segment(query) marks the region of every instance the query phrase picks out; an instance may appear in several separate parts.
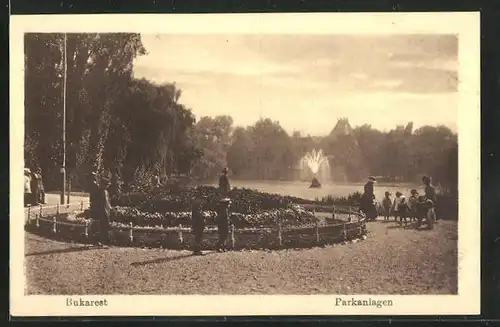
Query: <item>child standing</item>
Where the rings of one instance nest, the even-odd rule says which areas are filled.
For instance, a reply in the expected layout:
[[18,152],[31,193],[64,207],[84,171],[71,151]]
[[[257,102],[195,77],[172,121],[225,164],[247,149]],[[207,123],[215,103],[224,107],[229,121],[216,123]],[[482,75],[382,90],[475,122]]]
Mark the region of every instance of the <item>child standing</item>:
[[397,222],[399,217],[400,226],[403,222],[403,220],[404,220],[406,224],[407,206],[406,200],[405,196],[400,192],[398,191],[395,193],[396,197],[393,206],[393,210],[395,221],[396,219]]
[[411,194],[408,200],[408,210],[410,221],[416,221],[417,219],[417,205],[419,193],[415,189],[411,189]]
[[382,205],[384,213],[384,220],[389,220],[390,215],[391,211],[392,204],[391,193],[387,191],[385,192],[385,196],[382,202]]

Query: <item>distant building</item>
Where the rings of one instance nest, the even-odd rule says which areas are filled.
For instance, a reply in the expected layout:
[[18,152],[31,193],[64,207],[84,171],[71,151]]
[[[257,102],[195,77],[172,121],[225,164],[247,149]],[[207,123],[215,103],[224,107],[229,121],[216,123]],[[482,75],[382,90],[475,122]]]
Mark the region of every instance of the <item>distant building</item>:
[[[333,147],[328,150],[332,153],[328,153],[334,157],[331,167],[331,175],[333,180],[337,182],[347,182],[351,179],[355,179],[355,176],[350,176],[353,169],[351,169],[353,166],[358,166],[362,164],[362,160],[358,142],[353,133],[353,129],[349,122],[348,118],[342,117],[338,119],[336,124],[330,133],[327,138],[327,146],[331,146],[333,143]],[[356,167],[356,170],[360,168]]]

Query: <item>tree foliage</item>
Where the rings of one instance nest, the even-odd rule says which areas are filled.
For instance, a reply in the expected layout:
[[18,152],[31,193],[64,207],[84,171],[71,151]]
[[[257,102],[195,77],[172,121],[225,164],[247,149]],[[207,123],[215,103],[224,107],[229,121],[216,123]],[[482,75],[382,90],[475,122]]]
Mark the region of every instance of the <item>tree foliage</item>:
[[[139,34],[130,33],[96,34],[68,34],[66,39],[67,83],[66,101],[67,125],[67,167],[73,186],[80,189],[85,188],[86,177],[92,168],[110,172],[116,193],[122,186],[129,187],[153,174],[165,177],[174,173],[190,174],[199,179],[207,180],[216,178],[223,167],[228,167],[233,178],[269,180],[296,180],[299,160],[311,149],[322,149],[329,159],[333,181],[363,181],[368,174],[417,182],[422,174],[430,174],[445,189],[456,193],[458,176],[458,136],[445,126],[424,126],[414,130],[412,122],[405,126],[398,126],[387,132],[377,130],[368,125],[352,128],[346,118],[340,118],[330,134],[323,137],[304,136],[299,132],[288,134],[277,121],[264,118],[247,127],[235,127],[231,116],[201,117],[198,122],[191,110],[180,102],[181,90],[173,83],[155,84],[150,81],[133,77],[133,60],[146,53]],[[60,187],[59,169],[62,163],[62,116],[63,112],[64,34],[31,33],[25,35],[25,162],[30,168],[39,165],[42,169],[47,189],[56,189]]]
[[146,53],[139,34],[127,33],[99,34],[67,34],[65,53],[64,48],[64,35],[35,33],[25,35],[25,84],[26,122],[25,151],[26,165],[31,166],[38,164],[42,168],[48,189],[59,187],[59,169],[62,163],[62,133],[64,54],[66,53],[67,71],[66,113],[67,161],[68,172],[75,188],[84,188],[87,174],[93,169],[110,172],[118,185],[122,180],[126,184],[134,181],[134,174],[139,168],[166,174],[176,171],[179,166],[189,166],[189,155],[196,156],[196,152],[187,137],[195,121],[192,111],[179,103],[181,92],[174,84],[157,85],[145,80],[133,79],[133,62],[136,57]]

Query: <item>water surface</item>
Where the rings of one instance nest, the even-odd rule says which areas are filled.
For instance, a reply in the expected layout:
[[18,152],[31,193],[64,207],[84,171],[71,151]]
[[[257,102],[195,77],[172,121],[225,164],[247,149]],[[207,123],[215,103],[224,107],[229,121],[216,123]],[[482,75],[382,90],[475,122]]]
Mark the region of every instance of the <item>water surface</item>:
[[[230,182],[232,187],[255,189],[264,192],[298,197],[308,199],[322,198],[330,195],[335,197],[346,196],[355,192],[363,193],[363,183],[342,184],[324,183],[320,189],[309,189],[310,182],[292,181],[253,181],[231,180]],[[376,183],[374,189],[377,200],[381,200],[384,196],[385,191],[389,191],[394,195],[397,190],[409,197],[411,189],[415,189],[423,195],[423,187],[418,185],[406,184],[386,184]],[[206,184],[216,186],[216,182]]]

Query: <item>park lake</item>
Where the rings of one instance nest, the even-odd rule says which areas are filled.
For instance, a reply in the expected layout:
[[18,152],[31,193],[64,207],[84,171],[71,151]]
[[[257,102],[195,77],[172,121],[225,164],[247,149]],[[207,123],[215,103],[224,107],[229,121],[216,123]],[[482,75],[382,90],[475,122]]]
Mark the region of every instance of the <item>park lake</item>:
[[[364,183],[331,183],[323,182],[321,188],[309,188],[310,182],[304,181],[259,181],[237,180],[230,180],[231,187],[254,189],[263,192],[288,196],[292,196],[312,200],[330,196],[335,197],[345,197],[353,193],[358,192],[363,193],[363,189]],[[397,190],[401,192],[408,197],[412,188],[423,194],[423,186],[407,183],[396,184],[382,183],[377,183],[374,188],[375,196],[379,202],[383,199],[385,191],[389,191],[393,196]],[[59,196],[56,190],[55,192],[47,192],[47,203],[54,205],[59,202]],[[72,201],[80,201],[89,195],[84,192],[72,192]],[[201,183],[203,185],[217,186],[217,181]]]
[[[231,182],[231,187],[256,189],[262,192],[291,196],[314,200],[316,198],[321,198],[329,196],[336,197],[343,197],[356,192],[363,193],[363,183],[355,183],[339,184],[322,182],[322,188],[309,188],[310,182],[302,181],[249,181],[235,180]],[[405,195],[409,196],[411,189],[416,189],[420,193],[424,192],[421,186],[409,184],[384,184],[380,183],[375,185],[375,196],[380,201],[384,196],[385,191],[389,191],[394,195],[396,191],[400,191]],[[218,185],[214,182],[205,184],[215,186]]]

